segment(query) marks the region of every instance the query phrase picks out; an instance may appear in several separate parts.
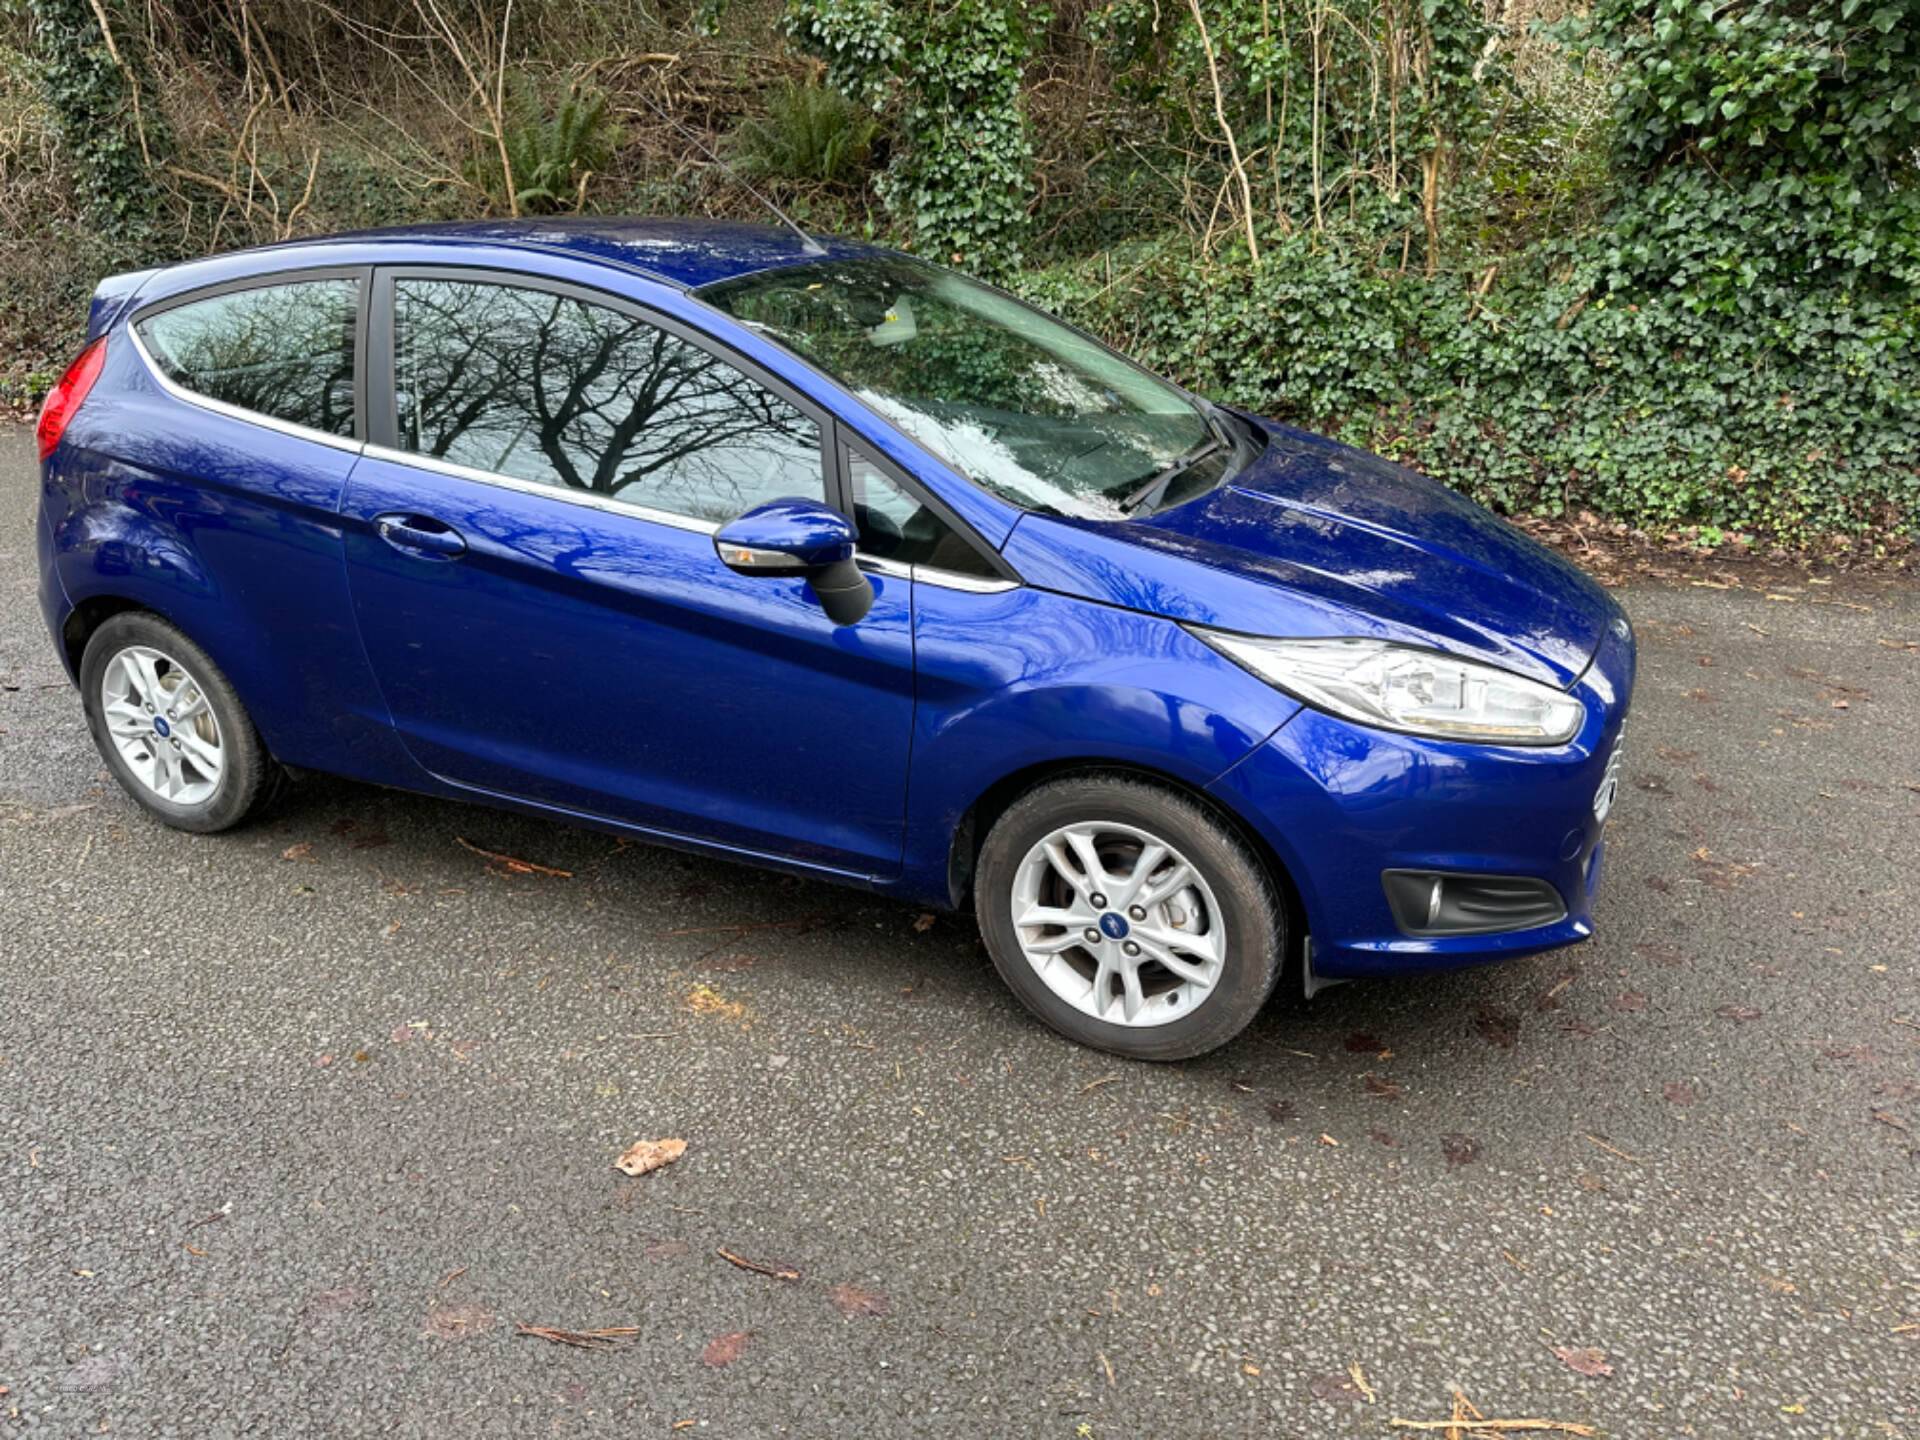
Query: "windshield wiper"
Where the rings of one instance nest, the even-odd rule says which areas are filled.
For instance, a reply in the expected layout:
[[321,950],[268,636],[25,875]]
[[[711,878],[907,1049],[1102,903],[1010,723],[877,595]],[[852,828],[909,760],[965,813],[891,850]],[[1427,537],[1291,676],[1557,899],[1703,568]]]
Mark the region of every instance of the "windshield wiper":
[[1122,500],[1119,507],[1123,514],[1131,515],[1138,509],[1157,499],[1185,471],[1220,448],[1223,441],[1215,435],[1178,459],[1137,488]]

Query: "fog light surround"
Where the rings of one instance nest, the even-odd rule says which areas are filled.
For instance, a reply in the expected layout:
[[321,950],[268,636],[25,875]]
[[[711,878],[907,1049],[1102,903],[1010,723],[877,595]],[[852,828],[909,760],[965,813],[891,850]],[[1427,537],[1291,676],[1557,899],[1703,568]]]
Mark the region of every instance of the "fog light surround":
[[1397,926],[1409,937],[1427,938],[1508,933],[1554,924],[1566,918],[1566,906],[1556,886],[1535,877],[1398,869],[1382,871],[1382,884]]

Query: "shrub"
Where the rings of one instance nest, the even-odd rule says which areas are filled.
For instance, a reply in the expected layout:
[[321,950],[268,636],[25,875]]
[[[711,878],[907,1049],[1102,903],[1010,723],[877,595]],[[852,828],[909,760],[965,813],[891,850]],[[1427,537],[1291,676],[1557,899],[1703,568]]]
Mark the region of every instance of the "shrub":
[[868,109],[828,87],[815,85],[787,85],[776,93],[764,118],[745,121],[735,133],[734,144],[743,169],[752,174],[774,176],[798,182],[833,183],[848,180],[863,168],[870,157],[879,123]]
[[[625,135],[612,119],[607,95],[592,87],[572,86],[551,106],[537,84],[521,73],[510,80],[503,110],[503,142],[511,172],[513,206],[522,214],[540,214],[578,207],[586,175],[605,166]],[[496,145],[486,145],[466,173],[497,205],[506,206],[508,186]]]

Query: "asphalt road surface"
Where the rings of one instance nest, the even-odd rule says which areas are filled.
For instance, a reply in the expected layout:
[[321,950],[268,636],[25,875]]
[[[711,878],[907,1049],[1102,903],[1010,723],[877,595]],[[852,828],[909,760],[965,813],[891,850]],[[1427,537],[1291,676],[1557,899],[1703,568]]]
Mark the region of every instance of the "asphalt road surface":
[[[32,442],[0,434],[0,1435],[321,1436],[1389,1437],[1452,1414],[1456,1391],[1487,1417],[1567,1421],[1611,1437],[1920,1437],[1920,597],[1894,584],[1650,584],[1625,590],[1644,664],[1594,943],[1499,968],[1279,1000],[1226,1052],[1178,1068],[1125,1064],[1073,1047],[1031,1022],[997,983],[970,922],[547,823],[323,779],[300,786],[268,820],[214,839],[163,830],[108,784],[34,606]],[[631,1181],[612,1162],[635,1139],[684,1137],[678,1163]],[[518,1332],[520,1323],[580,1332],[632,1326],[621,1348],[579,1349]]]

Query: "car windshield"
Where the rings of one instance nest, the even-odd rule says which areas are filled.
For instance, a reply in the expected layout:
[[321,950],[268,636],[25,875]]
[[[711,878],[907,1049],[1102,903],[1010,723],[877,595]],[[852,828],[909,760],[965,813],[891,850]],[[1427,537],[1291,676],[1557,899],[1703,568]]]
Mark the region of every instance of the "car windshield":
[[1025,508],[1089,518],[1115,519],[1164,494],[1163,480],[1217,482],[1232,463],[1237,443],[1186,394],[1067,326],[997,290],[921,262],[899,257],[826,262],[762,272],[706,288],[700,297],[821,368],[922,446],[976,483]]

